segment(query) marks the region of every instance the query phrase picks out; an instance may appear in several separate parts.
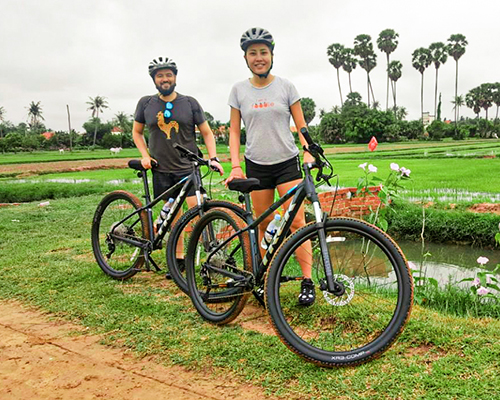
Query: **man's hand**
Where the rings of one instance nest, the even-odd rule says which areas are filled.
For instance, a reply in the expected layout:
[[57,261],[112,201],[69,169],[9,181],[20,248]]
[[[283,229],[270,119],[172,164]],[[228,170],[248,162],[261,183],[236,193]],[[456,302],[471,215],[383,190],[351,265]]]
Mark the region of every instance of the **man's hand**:
[[152,167],[152,163],[153,161],[156,165],[157,164],[159,163],[154,159],[149,156],[148,156],[141,158],[141,165],[146,169],[151,169]]

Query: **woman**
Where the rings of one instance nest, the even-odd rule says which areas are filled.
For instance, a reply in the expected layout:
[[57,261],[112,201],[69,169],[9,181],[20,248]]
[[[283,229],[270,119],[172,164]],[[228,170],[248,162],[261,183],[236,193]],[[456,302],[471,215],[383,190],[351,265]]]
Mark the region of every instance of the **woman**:
[[[291,82],[270,73],[273,63],[274,39],[267,30],[260,28],[251,28],[242,35],[240,43],[248,67],[252,74],[251,78],[234,84],[229,99],[230,111],[230,151],[232,163],[232,170],[228,180],[244,177],[239,157],[241,129],[241,120],[245,123],[246,131],[245,165],[247,177],[259,178],[262,190],[252,191],[252,200],[255,213],[258,218],[274,201],[275,188],[281,197],[302,180],[299,152],[290,129],[290,117],[292,117],[298,132],[306,125],[301,106],[299,94]],[[299,305],[310,305],[314,303],[315,297],[314,285],[311,279],[311,266],[312,262],[311,243],[307,242],[297,250],[296,256],[301,266],[304,278],[302,282],[299,297]],[[304,211],[302,206],[292,224],[292,232],[305,225]],[[272,214],[259,227],[259,237],[263,237],[267,226],[273,218]],[[309,153],[304,152],[304,162],[312,162],[313,158]],[[306,146],[306,141],[299,132],[300,142]],[[284,204],[286,210],[291,200]]]

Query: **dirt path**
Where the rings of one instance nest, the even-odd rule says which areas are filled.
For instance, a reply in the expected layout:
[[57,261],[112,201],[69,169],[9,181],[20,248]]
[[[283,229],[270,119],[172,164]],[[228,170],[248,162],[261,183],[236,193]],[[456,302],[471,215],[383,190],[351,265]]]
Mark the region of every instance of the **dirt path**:
[[116,158],[112,159],[82,160],[65,161],[49,162],[0,165],[0,175],[13,175],[26,176],[43,173],[52,173],[78,171],[114,168],[126,168],[130,158]]
[[213,378],[208,374],[189,372],[180,367],[167,367],[160,365],[149,359],[138,359],[126,351],[108,348],[99,344],[100,336],[77,335],[73,332],[81,332],[85,328],[63,321],[52,319],[38,311],[27,308],[16,302],[0,301],[0,398],[4,400],[49,399],[176,399],[184,400],[199,399],[215,399],[219,400],[236,399],[248,400],[270,398],[266,396],[261,389],[248,385],[237,384],[230,376],[225,379]]

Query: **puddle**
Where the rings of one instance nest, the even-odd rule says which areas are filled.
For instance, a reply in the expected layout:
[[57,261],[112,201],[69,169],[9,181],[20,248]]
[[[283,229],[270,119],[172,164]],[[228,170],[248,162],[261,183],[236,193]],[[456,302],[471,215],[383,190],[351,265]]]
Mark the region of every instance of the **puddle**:
[[[422,275],[434,278],[443,286],[450,282],[457,284],[461,280],[465,278],[474,278],[478,272],[484,271],[477,262],[478,257],[486,257],[490,260],[485,266],[486,269],[493,270],[500,261],[500,250],[489,250],[476,248],[469,246],[435,244],[429,243],[425,246],[424,253],[431,253],[422,264]],[[397,243],[399,244],[408,260],[414,263],[417,269],[420,269],[422,257],[421,244],[417,242],[401,241]],[[465,287],[469,287],[471,282],[466,282],[458,285]]]

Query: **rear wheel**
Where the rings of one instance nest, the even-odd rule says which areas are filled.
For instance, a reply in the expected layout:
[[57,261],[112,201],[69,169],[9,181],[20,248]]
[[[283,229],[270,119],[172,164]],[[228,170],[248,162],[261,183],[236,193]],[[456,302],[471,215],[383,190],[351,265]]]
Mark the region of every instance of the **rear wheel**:
[[[172,278],[177,285],[184,293],[188,293],[188,286],[186,278],[185,263],[185,255],[194,226],[199,219],[200,207],[196,206],[188,210],[176,223],[168,237],[166,252],[167,265]],[[231,210],[241,218],[244,219],[245,210],[236,204],[225,201],[208,201],[202,205],[203,209],[207,211],[217,208],[221,208]]]
[[[327,220],[325,229],[327,250],[331,260],[334,280],[338,287],[332,292],[328,291],[324,266],[317,229],[314,222],[297,231],[284,242],[272,262],[266,281],[266,301],[273,327],[284,344],[303,358],[326,367],[358,364],[373,359],[388,349],[402,331],[410,315],[413,296],[412,277],[403,254],[395,242],[386,234],[374,226],[359,220],[344,218]],[[299,306],[298,299],[302,272],[294,254],[298,247],[311,240],[313,254],[312,277],[316,287],[316,302],[309,307]]]
[[145,211],[138,213],[125,221],[121,221],[136,210],[142,207],[141,201],[134,195],[125,191],[114,191],[105,196],[98,206],[94,215],[91,231],[93,252],[99,266],[106,274],[116,279],[125,280],[135,275],[144,263],[143,250],[131,244],[124,241],[131,240],[142,243],[146,243],[146,238],[149,237],[147,219]]
[[229,210],[215,209],[206,213],[195,226],[190,240],[186,257],[186,266],[189,294],[194,306],[203,318],[215,324],[225,324],[237,317],[243,308],[253,288],[253,280],[251,260],[249,233],[240,233],[219,248],[232,235],[246,226],[236,214]]

